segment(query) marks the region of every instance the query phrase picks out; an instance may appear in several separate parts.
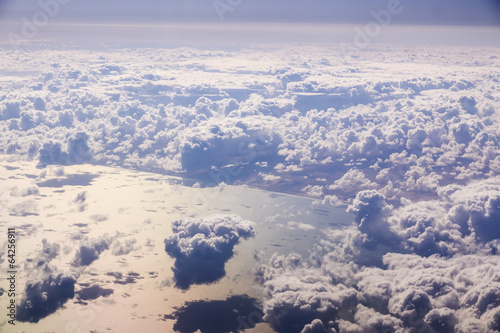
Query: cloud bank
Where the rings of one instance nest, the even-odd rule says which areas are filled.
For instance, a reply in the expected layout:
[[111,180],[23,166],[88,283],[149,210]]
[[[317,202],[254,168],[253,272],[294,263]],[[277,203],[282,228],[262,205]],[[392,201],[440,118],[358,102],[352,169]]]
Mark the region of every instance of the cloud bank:
[[468,185],[453,185],[442,188],[440,200],[407,202],[397,209],[386,202],[384,196],[372,189],[359,192],[348,210],[354,214],[354,225],[345,229],[325,231],[325,239],[311,250],[310,258],[303,258],[297,255],[275,256],[257,272],[257,279],[268,295],[264,303],[264,318],[278,332],[492,332],[498,330],[500,303],[498,248],[500,242],[497,203],[500,190],[500,178],[472,182]]
[[[375,45],[365,52],[347,54],[339,47],[257,47],[228,51],[185,48],[168,50],[53,51],[14,53],[2,49],[3,71],[25,74],[23,80],[0,81],[0,151],[14,158],[39,161],[39,165],[95,163],[180,174],[202,180],[204,184],[241,183],[314,197],[335,204],[345,204],[354,217],[350,228],[325,230],[325,237],[311,249],[310,258],[277,255],[259,269],[257,277],[266,294],[263,306],[266,321],[278,332],[487,332],[499,330],[500,311],[497,260],[500,232],[500,142],[499,131],[500,85],[498,49],[410,48],[386,48]],[[193,284],[217,282],[225,273],[225,263],[232,257],[235,244],[254,235],[253,226],[235,215],[180,219],[173,224],[173,234],[165,238],[165,250],[175,261],[173,269],[176,286],[186,290]],[[46,291],[50,294],[49,309],[54,309],[70,296],[72,281],[54,272],[30,284],[32,292],[24,304],[27,321],[36,320],[44,301],[35,297],[35,291]],[[72,263],[78,267],[89,265],[106,249],[119,256],[136,248],[132,239],[115,242],[96,240],[81,245]],[[14,203],[9,211],[16,218],[38,213],[33,199]],[[83,179],[67,178],[39,183],[38,187],[90,184],[96,176],[89,175]],[[116,276],[118,283],[135,283],[136,275]],[[81,211],[87,207],[84,193],[73,202]],[[19,190],[13,197],[37,194]],[[307,224],[291,224],[287,227],[307,229]],[[61,286],[61,294],[51,289],[50,285]],[[58,251],[48,246],[47,256]],[[61,62],[60,57],[75,60],[70,63]],[[8,69],[5,64],[18,64]]]
[[[24,55],[41,74],[27,78],[14,89],[4,85],[0,108],[0,127],[5,134],[0,140],[0,151],[39,161],[40,167],[51,164],[99,163],[181,174],[213,183],[245,183],[314,196],[336,196],[348,204],[361,189],[378,189],[390,202],[419,194],[434,195],[439,187],[458,181],[463,183],[496,175],[500,170],[498,156],[500,150],[497,129],[499,120],[495,112],[499,105],[497,59],[492,50],[470,49],[461,53],[453,48],[405,49],[374,49],[350,57],[337,48],[289,48],[268,52],[263,48],[235,51],[207,51],[191,49],[116,51],[76,54],[71,51],[47,51],[34,57],[28,52]],[[60,62],[59,56],[80,60],[71,64]],[[297,60],[283,60],[283,55],[295,53]],[[14,71],[27,70],[19,60]],[[7,61],[13,57],[6,51],[1,51]],[[404,71],[396,72],[400,65],[405,67]]]

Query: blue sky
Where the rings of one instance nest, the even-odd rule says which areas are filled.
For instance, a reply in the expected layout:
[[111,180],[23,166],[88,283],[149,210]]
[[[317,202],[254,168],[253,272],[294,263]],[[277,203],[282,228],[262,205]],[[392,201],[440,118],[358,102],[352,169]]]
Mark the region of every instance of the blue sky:
[[[229,4],[224,14],[224,20],[235,22],[283,22],[317,22],[340,23],[359,23],[371,19],[370,12],[384,10],[392,0],[273,0],[219,0],[218,5]],[[63,6],[55,19],[63,21],[114,21],[127,22],[134,21],[145,22],[200,21],[207,22],[220,20],[212,0],[88,0],[84,1],[72,0],[59,1],[68,3]],[[393,23],[400,24],[434,24],[475,25],[496,25],[500,22],[499,0],[400,0],[403,11],[395,17]],[[0,0],[1,20],[16,20],[23,16],[33,15],[40,7],[39,0]],[[42,0],[43,3],[57,0]]]
[[[50,40],[90,45],[102,43],[115,43],[132,47],[141,46],[153,47],[203,44],[210,45],[288,42],[350,43],[360,38],[355,31],[369,29],[377,21],[389,19],[376,36],[369,40],[374,43],[388,43],[434,45],[475,45],[490,46],[500,44],[500,0],[280,0],[269,1],[263,0],[95,0],[0,0],[0,43],[12,44],[12,40]],[[397,9],[397,13],[386,16],[390,8]],[[464,26],[450,32],[448,26]],[[471,26],[483,26],[486,30],[478,30]],[[32,24],[36,25],[36,33],[32,33]]]

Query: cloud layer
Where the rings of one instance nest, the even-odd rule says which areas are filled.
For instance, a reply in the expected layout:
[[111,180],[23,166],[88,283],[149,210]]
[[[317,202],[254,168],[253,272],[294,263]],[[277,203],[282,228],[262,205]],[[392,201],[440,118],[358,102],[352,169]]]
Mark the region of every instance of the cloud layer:
[[[353,215],[353,224],[346,229],[327,229],[323,239],[311,249],[310,257],[275,255],[257,271],[257,279],[265,291],[264,318],[277,332],[488,332],[500,329],[500,289],[497,257],[500,237],[500,117],[500,83],[498,49],[420,48],[391,49],[375,46],[363,53],[347,54],[337,47],[257,47],[223,52],[192,49],[77,52],[72,50],[14,53],[0,49],[5,64],[17,64],[12,69],[0,64],[1,71],[23,74],[23,80],[0,81],[0,151],[18,159],[38,160],[40,169],[49,164],[95,163],[181,174],[201,180],[207,185],[242,183],[314,197],[335,204],[345,204]],[[225,275],[225,264],[233,255],[235,244],[254,235],[253,225],[234,215],[178,219],[165,242],[165,250],[174,260],[174,280],[177,287],[187,290],[192,284],[213,283]],[[73,297],[75,278],[50,269],[44,276],[29,283],[21,313],[25,321],[36,321]],[[114,241],[101,239],[82,243],[71,263],[78,268],[90,265],[105,249],[118,256],[137,249],[133,239]],[[10,214],[17,217],[38,214],[38,208],[29,197],[37,188],[12,191],[13,200],[22,197],[8,208]],[[87,174],[82,180],[71,175],[38,184],[38,188],[90,183],[96,176]],[[46,254],[37,259],[43,263],[61,250],[45,243]],[[137,276],[109,273],[120,283],[134,283]],[[86,210],[84,192],[73,201],[80,211]],[[287,227],[307,229],[308,224],[290,221]],[[61,62],[60,57],[74,59],[71,63]]]
[[[391,50],[377,49],[349,56],[334,48],[330,49],[311,46],[311,49],[291,47],[269,53],[262,48],[229,52],[196,50],[192,49],[118,51],[76,54],[71,51],[49,51],[25,61],[42,73],[26,79],[13,88],[3,86],[3,96],[0,102],[0,126],[5,135],[0,138],[0,151],[38,160],[40,165],[90,162],[180,173],[214,183],[243,181],[257,185],[317,196],[338,196],[344,201],[351,200],[360,189],[379,189],[391,201],[421,193],[432,196],[439,187],[458,181],[463,182],[497,175],[500,170],[499,163],[498,117],[495,112],[499,105],[498,76],[494,70],[499,61],[490,50],[470,49],[461,53],[454,49]],[[59,56],[79,59],[71,64],[59,62]],[[284,61],[283,55],[295,53],[297,59]],[[16,61],[19,71],[27,70],[21,61]],[[1,51],[8,61],[12,56],[6,51]]]
[[500,289],[497,285],[500,272],[497,254],[500,241],[497,203],[500,190],[500,178],[472,182],[468,185],[454,185],[443,189],[440,200],[407,202],[402,207],[396,208],[386,202],[384,196],[372,189],[359,192],[348,210],[354,214],[354,225],[341,230],[326,230],[326,239],[312,249],[310,258],[302,258],[297,255],[275,256],[258,270],[257,277],[267,294],[264,304],[265,318],[277,332],[430,332],[492,332],[498,329],[500,306]]

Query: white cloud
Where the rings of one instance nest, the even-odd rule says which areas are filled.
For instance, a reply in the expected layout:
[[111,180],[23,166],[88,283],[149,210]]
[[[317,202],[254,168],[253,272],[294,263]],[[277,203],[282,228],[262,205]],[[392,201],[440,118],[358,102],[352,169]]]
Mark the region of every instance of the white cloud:
[[36,202],[33,200],[27,200],[16,204],[9,208],[9,214],[12,216],[25,216],[38,215],[38,210]]
[[[41,165],[58,164],[96,163],[187,174],[219,183],[246,182],[257,185],[279,185],[281,190],[325,198],[323,202],[347,203],[355,218],[352,226],[339,230],[325,230],[325,238],[311,250],[311,260],[276,256],[258,274],[267,296],[264,306],[266,318],[274,329],[284,332],[309,332],[335,330],[342,332],[403,331],[419,326],[431,331],[482,332],[498,329],[497,253],[500,245],[499,211],[500,169],[499,109],[500,105],[497,50],[429,48],[409,57],[405,51],[374,48],[347,61],[333,48],[291,48],[273,52],[257,47],[237,51],[219,52],[189,49],[108,51],[98,64],[84,59],[95,59],[91,51],[25,51],[29,62],[13,60],[9,51],[0,52],[19,71],[37,71],[42,74],[3,87],[0,99],[0,152],[38,161]],[[166,238],[166,252],[174,258],[175,285],[186,290],[193,283],[212,283],[225,275],[224,266],[240,239],[254,236],[253,226],[238,217],[218,217],[178,220],[174,225],[174,234]],[[90,265],[106,248],[119,255],[137,248],[132,240],[102,239],[82,241],[72,262],[74,266]],[[23,216],[39,213],[34,200],[13,203],[9,208],[10,215]],[[45,290],[45,280],[63,281],[56,273],[34,282],[34,289]],[[81,192],[73,202],[81,212],[87,208],[86,192]],[[12,190],[12,196],[37,195],[35,188]],[[47,244],[47,256],[39,260],[46,263],[59,250]],[[308,224],[291,222],[286,227],[308,229]],[[82,60],[63,64],[60,59],[77,57]],[[52,179],[37,186],[62,185]]]
[[55,270],[49,266],[45,266],[44,277],[39,279],[33,278],[26,284],[25,290],[17,311],[16,319],[21,322],[27,322],[36,323],[41,319],[53,313],[63,306],[66,301],[74,297],[75,284],[79,275],[74,272],[68,272],[62,273]]
[[188,218],[174,221],[172,225],[173,234],[165,239],[165,250],[175,261],[173,269],[175,285],[182,289],[187,289],[193,284],[211,283],[220,280],[225,274],[225,264],[233,255],[234,246],[239,243],[240,238],[244,239],[255,236],[253,223],[242,219],[236,215],[212,215],[207,217],[197,218]]
[[108,249],[112,239],[106,236],[96,239],[87,239],[82,241],[71,263],[75,266],[87,266],[99,258],[100,253]]

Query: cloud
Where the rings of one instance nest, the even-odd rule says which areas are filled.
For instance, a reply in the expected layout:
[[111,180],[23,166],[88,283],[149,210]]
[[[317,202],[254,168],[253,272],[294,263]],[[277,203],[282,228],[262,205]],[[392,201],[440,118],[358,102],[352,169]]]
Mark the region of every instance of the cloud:
[[371,181],[367,178],[363,172],[355,168],[354,168],[345,173],[341,178],[334,182],[334,184],[329,186],[330,190],[336,191],[357,192],[361,190],[376,188],[378,187],[377,184]]
[[268,297],[263,302],[265,318],[277,332],[298,332],[322,328],[325,332],[339,328],[341,332],[377,332],[381,330],[389,332],[405,332],[411,328],[428,332],[445,332],[466,331],[472,326],[478,327],[477,331],[487,331],[487,326],[495,327],[500,307],[500,292],[496,282],[498,258],[482,255],[470,255],[447,258],[435,256],[431,257],[422,257],[417,255],[389,253],[383,257],[384,267],[360,267],[352,263],[344,264],[337,263],[326,258],[319,266],[312,266],[306,261],[282,257],[273,257],[268,264],[261,267],[257,276]]
[[293,230],[298,229],[307,231],[316,229],[316,227],[312,225],[304,223],[292,221],[291,221],[287,223],[287,226],[288,228]]
[[[85,174],[78,174],[68,175],[64,177],[48,179],[44,181],[37,183],[38,187],[47,187],[60,188],[64,186],[87,186],[91,184],[94,179],[99,176],[96,174],[83,173]],[[83,198],[78,198],[78,197],[74,200],[83,200]]]
[[[32,65],[41,72],[40,76],[27,78],[15,91],[9,91],[0,103],[0,125],[6,134],[0,141],[0,151],[38,159],[41,166],[51,164],[75,164],[87,162],[180,173],[215,183],[244,181],[260,186],[275,183],[288,192],[300,193],[303,188],[311,195],[335,195],[347,204],[360,190],[388,188],[383,192],[392,205],[401,205],[401,199],[423,191],[430,196],[441,186],[460,179],[466,182],[498,175],[497,158],[500,148],[496,130],[499,119],[493,111],[500,106],[495,94],[498,86],[497,78],[483,71],[485,65],[495,69],[497,61],[491,51],[471,50],[461,53],[445,48],[433,48],[428,51],[441,57],[427,57],[394,49],[374,49],[345,63],[340,50],[289,48],[301,61],[284,61],[280,54],[255,47],[241,52],[221,52],[197,50],[168,50],[167,55],[174,59],[182,53],[182,62],[172,61],[170,74],[150,69],[164,64],[159,59],[166,55],[158,50],[135,50],[126,54],[109,50],[99,65],[86,62],[50,67],[43,65],[57,59],[57,53],[49,50],[37,54]],[[396,65],[409,62],[419,63],[404,73],[397,72],[396,67],[382,69],[378,64],[389,60]],[[453,72],[443,66],[452,61],[467,69]],[[318,180],[326,174],[330,175],[328,186]],[[248,61],[253,56],[267,58],[266,62]],[[314,177],[304,178],[301,170],[306,170]],[[371,71],[360,70],[369,62]],[[238,75],[226,75],[229,67]],[[332,62],[341,64],[332,72]],[[90,60],[93,53],[85,51]],[[150,60],[143,62],[146,53]],[[73,51],[66,51],[70,59]]]
[[27,200],[16,204],[9,208],[9,215],[14,216],[24,217],[27,216],[33,216],[31,215],[37,216],[38,214],[38,210],[36,202],[33,200]]
[[31,186],[21,189],[20,189],[16,187],[11,191],[10,195],[16,197],[23,197],[30,196],[34,195],[34,196],[39,194],[39,188],[36,186]]
[[352,205],[348,207],[347,211],[355,215],[355,222],[358,223],[358,227],[359,231],[368,236],[368,240],[367,244],[371,242],[379,243],[391,246],[398,246],[401,240],[392,230],[387,218],[392,211],[393,208],[385,202],[385,197],[376,191],[374,190],[366,190],[358,193],[355,198]]
[[105,221],[109,219],[109,216],[104,214],[93,214],[95,215],[91,215],[90,218],[92,220],[96,223]]
[[[84,61],[50,67],[45,64],[60,62],[60,51],[25,51],[30,60],[30,71],[42,73],[14,82],[16,89],[4,89],[0,101],[0,151],[15,159],[35,159],[42,165],[92,163],[183,174],[215,185],[222,182],[266,186],[285,192],[322,197],[328,202],[346,204],[354,217],[352,225],[342,229],[326,230],[321,242],[312,247],[309,259],[274,257],[258,277],[268,295],[264,303],[266,317],[276,330],[363,332],[382,330],[398,332],[421,327],[428,331],[485,332],[496,329],[499,318],[495,258],[500,246],[499,214],[500,162],[498,76],[495,71],[499,64],[495,50],[431,47],[422,52],[374,47],[353,57],[342,56],[341,48],[289,48],[271,52],[265,46],[225,52],[199,49],[107,51],[98,65]],[[253,229],[238,218],[208,217],[177,221],[165,243],[166,252],[174,258],[175,285],[185,290],[192,284],[219,281],[239,239],[253,236]],[[136,247],[131,240],[84,240],[72,262],[75,266],[90,265],[108,247],[116,254],[127,253]],[[54,179],[38,179],[38,187],[56,187],[91,184],[97,175],[57,175]],[[8,212],[16,217],[38,213],[33,201],[14,202]],[[58,251],[49,243],[39,262],[48,262]],[[87,197],[81,193],[74,202],[80,211],[86,209]],[[295,223],[291,216],[287,227],[307,229],[307,220]],[[122,275],[116,283],[133,283],[138,276]],[[79,59],[93,59],[94,53],[79,49]],[[14,196],[33,193],[22,189],[13,191]],[[76,51],[67,50],[63,52],[70,60]],[[23,71],[21,61],[13,70]]]
[[193,284],[213,283],[225,275],[225,264],[233,255],[234,246],[242,239],[253,237],[255,233],[252,222],[242,220],[238,215],[213,215],[200,218],[189,218],[174,221],[172,225],[173,234],[165,239],[165,250],[175,261],[173,269],[175,283],[178,288],[187,289]]
[[343,229],[327,230],[324,239],[312,248],[309,260],[292,255],[286,257],[275,255],[258,270],[257,279],[267,293],[267,297],[263,302],[265,318],[277,332],[298,332],[309,330],[351,332],[405,332],[411,329],[426,332],[487,332],[497,326],[500,310],[500,287],[496,278],[500,274],[497,255],[500,237],[496,234],[493,220],[496,216],[499,181],[496,177],[486,180],[479,180],[466,185],[452,185],[440,190],[441,199],[415,201],[405,200],[405,204],[397,208],[387,203],[383,195],[375,190],[360,191],[347,210],[354,214],[354,224]]
[[38,254],[32,261],[35,267],[39,267],[45,264],[50,262],[50,261],[58,256],[60,252],[60,244],[58,243],[51,243],[47,241],[48,240],[44,238],[42,241],[42,249]]
[[66,301],[73,298],[75,294],[75,286],[78,276],[76,273],[58,273],[54,271],[48,273],[45,278],[38,280],[31,280],[26,286],[23,297],[17,309],[16,319],[21,322],[27,322],[36,323],[41,319],[53,313],[63,306]]
[[140,249],[140,245],[136,244],[137,242],[138,241],[134,238],[128,238],[123,241],[123,242],[117,239],[114,240],[111,247],[111,253],[114,255],[126,255],[133,251]]
[[85,211],[88,206],[87,202],[86,204],[87,196],[87,192],[85,191],[81,191],[83,192],[78,193],[76,198],[73,201],[74,203],[78,205],[78,211],[82,212]]
[[133,272],[129,272],[128,274],[124,274],[119,272],[110,272],[105,275],[116,277],[114,283],[117,284],[123,285],[130,284],[135,284],[137,279],[142,279],[144,278],[140,276],[140,274]]
[[[60,143],[51,141],[42,145],[44,146],[39,150],[39,166],[42,167],[53,164],[69,165],[76,164],[80,164],[91,160],[90,149],[87,143],[89,136],[83,132],[79,132],[67,139],[67,150],[63,151]],[[66,126],[70,128],[73,126],[68,125],[66,120]]]
[[108,249],[111,243],[111,238],[105,236],[98,239],[89,239],[82,241],[72,261],[73,266],[88,266],[94,261],[98,259],[100,254],[104,251]]
[[321,321],[322,325],[331,329],[335,328],[332,319],[343,315],[339,311],[344,309],[348,313],[357,302],[357,293],[354,289],[341,285],[335,285],[331,283],[329,277],[323,274],[320,269],[310,269],[302,266],[300,258],[293,254],[287,257],[273,256],[270,261],[271,267],[261,267],[258,276],[268,297],[264,302],[264,320],[268,322],[276,332],[300,332],[304,329],[308,330],[317,329],[322,326],[317,320]]

